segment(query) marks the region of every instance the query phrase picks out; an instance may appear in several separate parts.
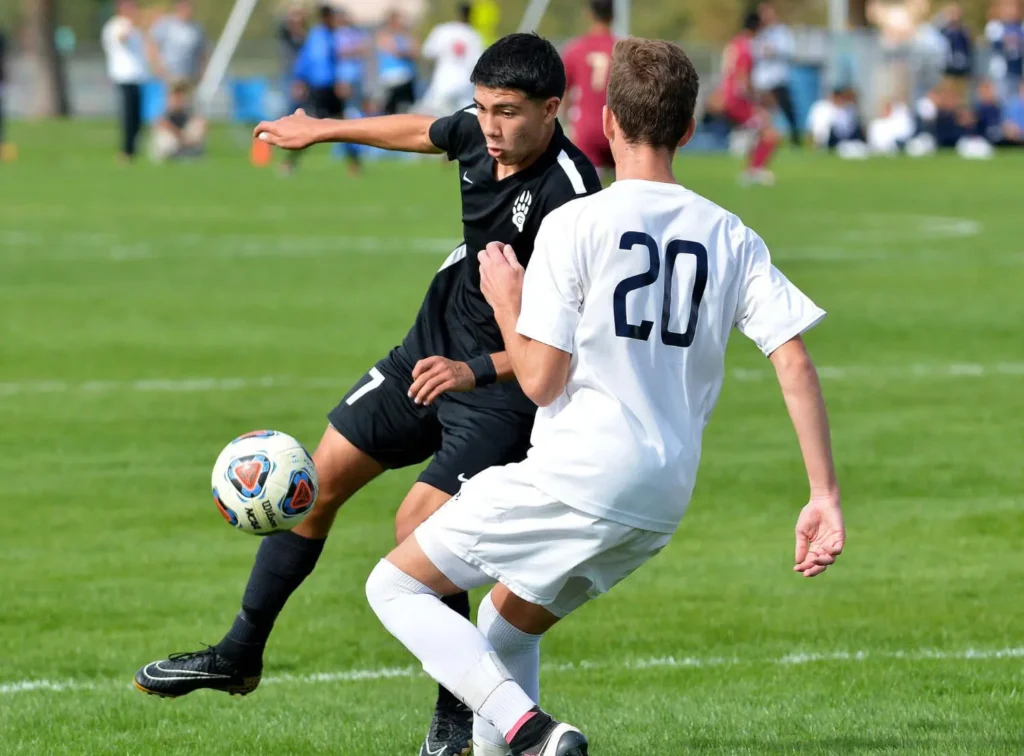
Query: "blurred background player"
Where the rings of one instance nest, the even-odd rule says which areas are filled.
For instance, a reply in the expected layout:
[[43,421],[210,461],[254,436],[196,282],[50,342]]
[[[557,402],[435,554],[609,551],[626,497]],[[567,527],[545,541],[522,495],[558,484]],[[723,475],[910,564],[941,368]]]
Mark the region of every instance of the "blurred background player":
[[383,88],[384,114],[391,115],[409,112],[416,100],[416,59],[419,53],[417,42],[406,29],[403,17],[399,11],[395,10],[389,13],[385,24],[378,32],[376,39],[378,74],[378,79]]
[[471,7],[469,3],[461,2],[457,8],[457,20],[440,24],[434,27],[428,35],[422,47],[422,57],[433,62],[433,72],[430,85],[423,99],[421,108],[424,112],[438,116],[451,113],[472,104],[474,87],[470,81],[470,76],[484,48],[482,37],[470,24]]
[[284,91],[289,100],[288,112],[292,112],[302,106],[302,102],[295,99],[293,76],[298,55],[304,44],[308,32],[306,14],[302,6],[297,4],[289,6],[284,17],[277,30],[277,37],[280,43],[281,55],[281,79]]
[[768,166],[779,142],[779,133],[771,126],[771,117],[767,110],[756,101],[752,87],[753,56],[752,42],[760,27],[760,18],[757,12],[751,12],[746,15],[741,32],[727,44],[723,58],[723,90],[725,114],[735,128],[754,132],[756,138],[753,147],[748,154],[747,168],[741,177],[742,184],[772,185],[775,179]]
[[191,100],[191,85],[189,81],[181,80],[173,84],[169,93],[167,110],[153,126],[150,156],[157,162],[199,157],[204,153],[207,128],[206,120],[194,112]]
[[137,153],[138,140],[143,126],[142,97],[142,86],[149,77],[149,67],[147,63],[146,39],[140,27],[140,12],[134,0],[119,0],[115,14],[104,26],[102,32],[102,41],[109,77],[119,90],[122,141],[120,155],[122,161],[131,162]]
[[185,82],[192,85],[197,84],[203,75],[207,56],[207,40],[204,28],[194,19],[194,7],[191,0],[179,0],[175,3],[173,12],[160,17],[150,29],[150,36],[154,44],[155,57],[154,66],[156,73],[170,85]]
[[795,38],[787,25],[781,22],[774,4],[770,2],[763,2],[757,7],[761,25],[753,43],[755,61],[752,77],[754,89],[770,99],[784,115],[789,125],[792,144],[798,148],[802,143],[801,131],[790,92],[791,62],[796,50]]
[[563,53],[567,82],[566,102],[568,106],[572,139],[602,174],[603,179],[610,176],[614,168],[614,160],[603,130],[602,118],[615,39],[611,27],[613,20],[613,0],[592,0],[590,4],[591,25],[587,34],[571,42]]
[[986,27],[985,35],[991,45],[993,56],[991,63],[991,71],[993,79],[1000,83],[1001,98],[1004,102],[1016,95],[1024,74],[1024,29],[1020,0],[1002,0],[998,5],[996,16]]
[[0,26],[0,161],[4,161],[13,158],[12,148],[7,144],[5,139],[4,102],[4,89],[6,77],[6,37],[4,29]]
[[[336,34],[339,16],[333,6],[324,4],[318,9],[319,23],[310,30],[297,56],[293,73],[293,99],[306,103],[315,118],[344,118],[345,102],[345,84],[339,80],[339,54]],[[286,174],[293,172],[301,153],[297,151],[288,154],[283,165],[283,169]],[[352,173],[359,172],[359,157],[357,152],[347,152],[346,156]]]

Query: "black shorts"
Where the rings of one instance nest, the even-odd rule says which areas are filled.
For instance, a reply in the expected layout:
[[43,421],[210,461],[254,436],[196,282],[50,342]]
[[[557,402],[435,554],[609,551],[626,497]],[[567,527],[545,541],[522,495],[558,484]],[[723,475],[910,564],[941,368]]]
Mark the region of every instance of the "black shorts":
[[311,88],[309,92],[309,102],[313,117],[322,119],[327,118],[341,119],[344,113],[345,103],[338,95],[333,87],[326,88]]
[[396,469],[421,463],[432,456],[433,460],[420,475],[418,480],[452,495],[459,491],[463,483],[488,467],[523,461],[528,451],[534,416],[517,411],[471,406],[444,395],[427,407],[416,405],[408,396],[414,364],[400,346],[378,363],[354,386],[328,415],[329,422],[343,437],[387,469]]

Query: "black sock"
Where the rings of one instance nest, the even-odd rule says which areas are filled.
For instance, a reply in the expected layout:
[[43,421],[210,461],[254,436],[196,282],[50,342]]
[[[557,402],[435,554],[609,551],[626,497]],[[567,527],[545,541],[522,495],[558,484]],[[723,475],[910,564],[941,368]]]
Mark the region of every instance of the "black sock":
[[278,615],[293,592],[313,570],[325,544],[325,539],[308,539],[291,532],[284,532],[265,537],[258,549],[255,561],[242,601],[242,608],[229,631],[216,647],[223,656],[236,661],[261,666],[263,649]]
[[[442,603],[469,621],[471,615],[469,594],[464,592],[442,597]],[[454,709],[466,709],[465,705],[443,686],[438,686],[438,697],[436,707],[443,710],[450,711]]]
[[509,743],[509,747],[513,754],[521,754],[527,749],[542,742],[554,720],[537,706],[530,710],[536,714],[523,724]]

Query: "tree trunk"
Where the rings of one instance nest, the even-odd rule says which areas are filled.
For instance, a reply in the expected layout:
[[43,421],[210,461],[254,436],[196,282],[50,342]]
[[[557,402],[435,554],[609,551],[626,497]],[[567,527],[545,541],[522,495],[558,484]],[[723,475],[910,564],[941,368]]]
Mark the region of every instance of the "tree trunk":
[[56,48],[55,34],[57,27],[57,0],[23,0],[24,13],[27,35],[27,52],[33,64],[38,99],[35,105],[37,114],[44,117],[67,117],[71,115],[64,61]]
[[867,25],[866,8],[867,4],[866,0],[850,0],[849,7],[849,19],[851,27],[863,27]]

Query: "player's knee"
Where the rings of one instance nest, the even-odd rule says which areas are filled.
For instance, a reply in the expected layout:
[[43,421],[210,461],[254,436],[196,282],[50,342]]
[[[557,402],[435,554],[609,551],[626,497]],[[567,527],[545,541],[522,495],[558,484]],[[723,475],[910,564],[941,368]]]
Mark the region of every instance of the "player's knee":
[[381,559],[367,578],[365,589],[367,600],[375,613],[387,626],[388,618],[395,609],[395,602],[405,596],[410,596],[422,593],[430,593],[427,589],[386,559]]

